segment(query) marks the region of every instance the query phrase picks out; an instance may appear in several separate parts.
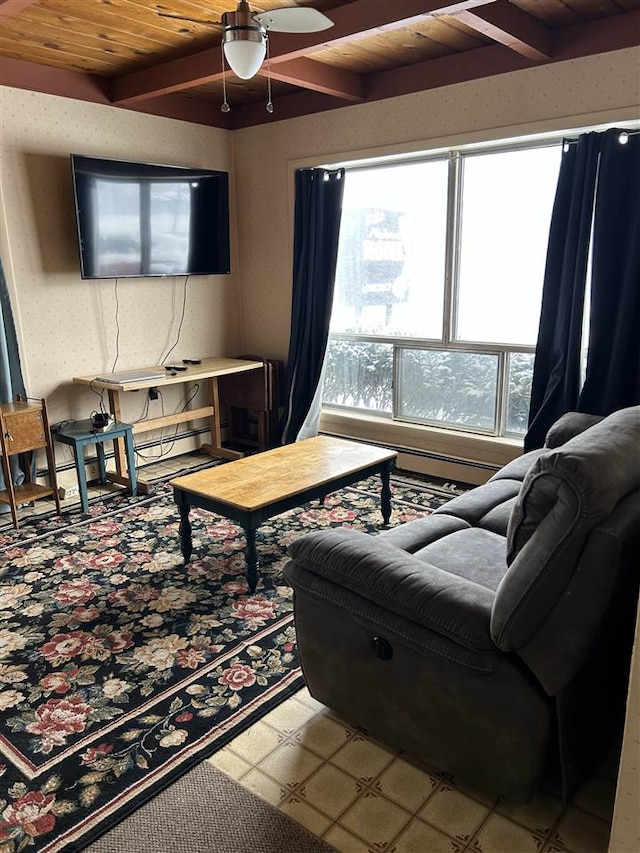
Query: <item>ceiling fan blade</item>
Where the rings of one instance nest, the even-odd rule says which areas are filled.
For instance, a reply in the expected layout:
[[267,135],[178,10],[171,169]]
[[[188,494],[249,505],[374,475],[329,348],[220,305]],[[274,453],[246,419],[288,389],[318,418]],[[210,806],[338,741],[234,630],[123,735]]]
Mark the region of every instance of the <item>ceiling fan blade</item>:
[[183,16],[175,14],[167,13],[158,11],[157,14],[162,17],[174,19],[200,24],[212,26],[222,26],[222,22],[204,19],[200,19]]
[[252,18],[268,31],[291,33],[298,33],[317,32],[333,27],[333,23],[327,16],[315,9],[308,7],[284,7],[266,12],[254,14]]

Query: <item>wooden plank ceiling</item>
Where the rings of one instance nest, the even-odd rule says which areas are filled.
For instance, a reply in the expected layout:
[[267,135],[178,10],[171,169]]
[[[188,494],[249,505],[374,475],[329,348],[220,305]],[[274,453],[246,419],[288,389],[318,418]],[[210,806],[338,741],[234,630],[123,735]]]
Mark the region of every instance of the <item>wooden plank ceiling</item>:
[[[609,52],[640,44],[640,0],[341,0],[257,0],[250,5],[254,13],[289,6],[310,6],[324,12],[335,24],[328,30],[311,34],[271,33],[269,39],[270,59],[253,79],[244,82],[227,71],[226,86],[231,112],[222,113],[221,14],[235,10],[235,0],[0,0],[0,84],[77,98],[233,129],[390,97],[577,57]],[[270,77],[274,113],[265,111]],[[186,19],[165,17],[166,12]]]

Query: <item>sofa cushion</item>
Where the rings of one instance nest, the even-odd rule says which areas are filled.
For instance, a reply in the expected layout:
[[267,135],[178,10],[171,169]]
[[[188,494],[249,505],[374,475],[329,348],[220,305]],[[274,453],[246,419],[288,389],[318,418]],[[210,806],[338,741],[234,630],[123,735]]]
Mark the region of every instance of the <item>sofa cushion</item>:
[[531,467],[523,483],[508,529],[508,560],[511,561],[557,504],[561,493],[565,492],[568,503],[575,504],[575,520],[576,534],[583,540],[587,532],[612,511],[617,502],[640,484],[640,406],[619,410],[554,450],[541,454]]
[[545,439],[545,448],[557,448],[603,419],[601,415],[595,415],[577,412],[567,412],[556,421],[549,430]]
[[507,569],[505,537],[482,528],[468,528],[440,538],[414,553],[417,558],[448,573],[454,574],[495,591]]
[[411,554],[415,553],[429,544],[444,536],[457,531],[471,527],[466,521],[452,516],[431,514],[430,516],[403,523],[384,531],[379,534],[379,540],[403,550]]
[[[502,504],[513,500],[517,495],[521,486],[521,481],[513,479],[504,479],[502,480],[490,481],[480,487],[475,488],[448,502],[435,510],[432,517],[453,516],[466,522],[470,526],[484,526],[483,520],[498,507]],[[502,533],[506,535],[506,526]]]
[[489,482],[501,480],[518,480],[521,484],[533,463],[541,456],[548,451],[544,448],[530,451],[514,459],[503,467],[490,478]]
[[489,627],[495,593],[486,587],[431,565],[382,540],[380,536],[371,536],[362,532],[344,528],[312,532],[294,541],[288,548],[296,567],[330,581],[334,599],[340,588],[351,591],[362,598],[422,627],[441,635],[470,650],[495,651]]
[[514,496],[502,502],[488,512],[478,520],[478,527],[494,533],[498,534],[506,540],[506,536],[511,515],[517,499],[517,493]]
[[640,407],[632,407],[614,413],[556,449],[540,455],[525,478],[509,524],[507,547],[507,561],[510,565],[498,589],[492,617],[492,635],[498,646],[505,650],[518,649],[529,642],[552,612],[571,579],[590,531],[611,513],[618,502],[640,485]]

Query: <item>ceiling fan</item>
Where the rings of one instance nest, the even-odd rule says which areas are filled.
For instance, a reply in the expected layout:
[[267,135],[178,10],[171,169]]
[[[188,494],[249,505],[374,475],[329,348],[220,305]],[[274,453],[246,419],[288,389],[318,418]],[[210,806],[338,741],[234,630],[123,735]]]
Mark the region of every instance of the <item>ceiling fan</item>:
[[223,56],[236,76],[246,80],[251,79],[259,70],[264,60],[268,45],[268,32],[299,33],[319,32],[333,26],[333,22],[322,13],[312,7],[284,7],[265,12],[253,13],[247,0],[239,0],[235,11],[222,13],[221,21],[202,20],[161,12],[157,12],[161,16],[210,25],[221,26],[223,30],[222,40]]

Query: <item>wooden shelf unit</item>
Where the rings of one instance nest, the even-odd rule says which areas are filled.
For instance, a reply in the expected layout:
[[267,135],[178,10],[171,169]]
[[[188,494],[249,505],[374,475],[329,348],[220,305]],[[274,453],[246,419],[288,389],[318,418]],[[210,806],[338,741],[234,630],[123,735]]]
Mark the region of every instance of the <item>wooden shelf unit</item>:
[[[54,458],[45,400],[31,401],[19,395],[16,402],[4,403],[0,404],[0,451],[5,487],[0,493],[0,503],[10,505],[14,529],[18,529],[19,525],[17,509],[20,504],[31,503],[40,498],[53,496],[58,514],[60,507]],[[44,448],[47,460],[49,480],[49,486],[43,486],[32,481],[32,462],[33,452]],[[11,470],[10,459],[18,455],[25,478],[24,484],[14,485]]]

